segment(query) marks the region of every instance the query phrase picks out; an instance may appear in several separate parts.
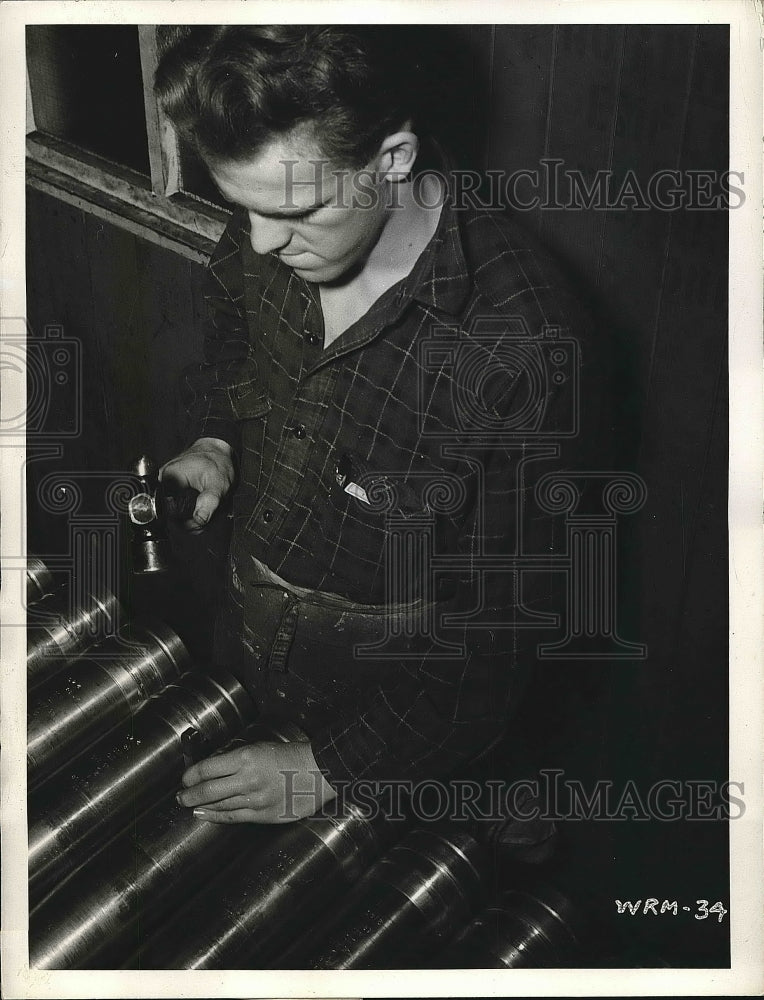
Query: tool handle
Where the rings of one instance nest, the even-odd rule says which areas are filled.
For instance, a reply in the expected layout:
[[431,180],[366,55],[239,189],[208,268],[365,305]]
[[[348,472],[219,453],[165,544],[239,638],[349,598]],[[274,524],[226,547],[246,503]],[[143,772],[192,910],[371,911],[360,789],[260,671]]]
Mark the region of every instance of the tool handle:
[[192,517],[199,494],[200,492],[190,487],[186,487],[179,493],[171,493],[162,491],[163,506],[167,516],[174,519],[184,521],[188,520]]

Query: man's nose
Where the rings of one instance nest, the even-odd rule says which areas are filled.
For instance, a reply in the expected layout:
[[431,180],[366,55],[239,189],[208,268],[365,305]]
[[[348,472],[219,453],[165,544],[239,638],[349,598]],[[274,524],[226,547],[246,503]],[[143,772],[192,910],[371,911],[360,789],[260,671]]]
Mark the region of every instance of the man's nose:
[[282,219],[271,219],[249,212],[250,226],[250,242],[255,253],[266,254],[278,250],[287,245],[291,238],[291,230],[288,223]]

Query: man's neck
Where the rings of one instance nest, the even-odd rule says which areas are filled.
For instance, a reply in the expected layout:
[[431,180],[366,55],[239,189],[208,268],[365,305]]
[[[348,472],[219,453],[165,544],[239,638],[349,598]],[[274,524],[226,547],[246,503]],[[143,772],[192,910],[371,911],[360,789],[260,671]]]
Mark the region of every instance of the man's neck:
[[443,192],[441,183],[437,177],[428,174],[415,198],[413,183],[402,183],[397,187],[395,207],[389,208],[378,239],[361,268],[346,280],[319,287],[325,322],[325,347],[364,314],[384,292],[409,274],[436,231],[442,208]]
[[443,192],[441,183],[437,177],[429,175],[423,179],[415,197],[415,185],[411,182],[399,184],[395,193],[396,207],[388,209],[387,218],[379,239],[370,253],[363,271],[372,282],[385,279],[393,274],[395,282],[409,273],[436,231],[441,212]]

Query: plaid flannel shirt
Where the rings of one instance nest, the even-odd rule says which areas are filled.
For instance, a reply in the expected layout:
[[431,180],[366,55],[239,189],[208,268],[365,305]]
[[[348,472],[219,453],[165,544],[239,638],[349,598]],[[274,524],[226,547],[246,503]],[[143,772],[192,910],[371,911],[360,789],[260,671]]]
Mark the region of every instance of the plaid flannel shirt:
[[363,316],[325,350],[319,292],[272,255],[255,255],[249,243],[247,213],[235,211],[210,262],[205,361],[186,373],[183,392],[192,423],[191,441],[206,435],[230,442],[239,458],[232,550],[250,552],[288,582],[370,604],[415,597],[428,574],[415,560],[391,590],[390,543],[391,515],[425,530],[442,564],[430,591],[441,611],[462,616],[443,627],[442,636],[463,646],[464,656],[440,656],[438,641],[391,686],[383,675],[352,718],[341,718],[311,737],[315,759],[330,781],[435,777],[452,772],[503,730],[536,655],[533,615],[561,611],[560,574],[547,570],[517,572],[487,565],[505,554],[559,552],[564,544],[564,524],[534,504],[533,483],[549,470],[607,468],[603,450],[610,426],[607,351],[548,255],[503,213],[456,207],[446,201],[435,234],[407,277],[386,291]]

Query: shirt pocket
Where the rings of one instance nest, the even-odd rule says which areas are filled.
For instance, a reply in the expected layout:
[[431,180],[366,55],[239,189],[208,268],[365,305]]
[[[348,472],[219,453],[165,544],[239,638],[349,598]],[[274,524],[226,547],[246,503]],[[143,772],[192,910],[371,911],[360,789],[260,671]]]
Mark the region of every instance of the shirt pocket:
[[242,421],[260,418],[267,415],[271,409],[271,403],[259,379],[247,379],[225,387],[232,413],[237,421]]
[[200,416],[238,421],[251,419],[263,416],[269,412],[271,404],[254,358],[247,357],[211,362],[195,363],[184,370],[181,385],[181,395],[186,409],[190,412],[199,411]]
[[357,505],[356,509],[373,516],[393,515],[408,517],[428,514],[429,510],[422,496],[422,480],[400,474],[376,470],[352,452],[344,451],[335,455],[333,493],[338,504],[346,506],[348,495]]

